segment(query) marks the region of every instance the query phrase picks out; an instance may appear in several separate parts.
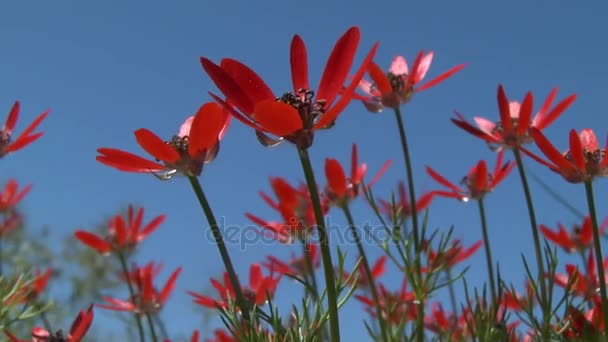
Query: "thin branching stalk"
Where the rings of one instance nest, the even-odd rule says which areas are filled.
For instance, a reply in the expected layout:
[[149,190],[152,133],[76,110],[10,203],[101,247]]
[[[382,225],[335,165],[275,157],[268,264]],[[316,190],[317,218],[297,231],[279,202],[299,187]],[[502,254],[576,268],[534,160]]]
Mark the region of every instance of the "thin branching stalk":
[[378,318],[379,331],[382,338],[382,341],[389,342],[385,323],[383,313],[376,286],[369,264],[369,261],[367,257],[361,241],[361,238],[354,223],[354,219],[347,203],[342,208],[348,224],[355,240],[356,245],[366,274],[365,275],[373,301],[375,305],[377,320]]
[[158,340],[153,320],[152,321],[152,316],[150,313],[146,313],[147,321],[149,326],[150,334],[152,338],[153,342],[157,342]]

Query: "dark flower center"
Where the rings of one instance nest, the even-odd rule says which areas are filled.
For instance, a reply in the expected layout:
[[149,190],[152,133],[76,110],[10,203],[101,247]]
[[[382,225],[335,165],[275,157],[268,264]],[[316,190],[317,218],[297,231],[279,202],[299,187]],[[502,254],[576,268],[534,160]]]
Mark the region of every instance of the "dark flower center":
[[11,142],[11,135],[8,131],[0,130],[0,157],[1,157],[7,154],[7,149]]
[[497,136],[502,137],[503,144],[507,146],[515,146],[532,143],[533,139],[529,136],[527,128],[523,135],[517,135],[515,132],[517,131],[519,123],[519,118],[515,117],[510,117],[511,125],[511,131],[506,133],[503,125],[501,121],[496,122],[494,129],[491,132],[491,134]]
[[[584,149],[583,151],[583,155],[586,163],[589,164],[598,164],[602,161],[605,156],[607,152],[605,149],[597,149],[592,151],[590,150]],[[571,153],[570,149],[563,154],[566,159],[571,162],[573,161],[572,153]]]
[[[291,106],[296,109],[302,121],[303,129],[302,129],[282,138],[295,144],[302,149],[306,149],[312,145],[314,135],[312,130],[315,124],[326,111],[327,102],[323,99],[314,99],[314,91],[306,89],[299,89],[297,94],[290,92],[285,93],[276,99],[277,102],[282,102]],[[326,128],[333,126],[331,122]]]

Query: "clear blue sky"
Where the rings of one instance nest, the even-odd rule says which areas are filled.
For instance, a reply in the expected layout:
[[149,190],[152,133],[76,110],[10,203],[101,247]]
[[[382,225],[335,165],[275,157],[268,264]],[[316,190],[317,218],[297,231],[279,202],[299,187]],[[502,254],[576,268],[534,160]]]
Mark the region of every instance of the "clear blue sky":
[[[152,176],[124,174],[96,163],[96,147],[111,146],[139,152],[131,132],[144,126],[167,138],[174,134],[187,116],[209,99],[207,91],[215,89],[198,62],[202,54],[216,61],[223,57],[233,57],[253,67],[278,94],[291,88],[288,53],[291,36],[298,32],[308,46],[312,84],[316,84],[335,40],[349,27],[357,24],[363,32],[357,62],[376,40],[381,42],[375,61],[387,68],[392,58],[401,53],[411,62],[420,49],[435,50],[435,59],[428,76],[435,76],[457,64],[468,63],[465,69],[441,85],[416,96],[404,110],[416,168],[418,191],[437,187],[423,172],[426,163],[456,182],[479,158],[495,159],[484,144],[454,127],[449,119],[457,109],[468,118],[477,115],[497,119],[496,88],[502,82],[511,98],[520,100],[528,89],[535,93],[538,105],[555,85],[560,86],[559,99],[573,92],[580,96],[570,110],[546,131],[560,149],[566,149],[568,129],[592,127],[603,142],[608,126],[605,106],[608,51],[605,42],[607,4],[600,2],[586,3],[542,1],[470,2],[353,1],[301,2],[267,1],[145,1],[99,1],[5,2],[0,7],[0,114],[5,116],[15,99],[23,102],[19,130],[47,107],[52,111],[41,127],[46,136],[21,152],[2,160],[2,183],[10,176],[35,187],[24,203],[32,226],[49,225],[56,236],[67,236],[80,227],[88,227],[128,203],[143,204],[149,215],[168,214],[168,221],[142,246],[141,261],[161,260],[167,265],[161,280],[178,265],[185,266],[165,315],[171,333],[188,333],[198,326],[185,291],[208,285],[208,277],[222,271],[216,247],[204,239],[205,220],[185,179],[162,183]],[[288,145],[269,150],[258,144],[251,131],[235,121],[226,137],[217,161],[206,169],[201,179],[217,215],[232,225],[249,224],[242,214],[248,210],[268,220],[277,216],[258,198],[257,191],[268,188],[268,176],[283,176],[292,181],[302,179],[294,148]],[[376,193],[386,197],[404,174],[392,113],[371,115],[355,102],[341,116],[334,130],[318,134],[311,152],[321,180],[323,159],[331,156],[347,163],[352,141],[359,144],[360,156],[374,173],[387,158],[396,161],[376,187]],[[520,181],[514,172],[487,200],[492,246],[505,277],[520,287],[523,277],[519,253],[532,257],[532,245]],[[445,229],[454,224],[455,234],[469,244],[481,238],[476,206],[440,199],[432,205],[431,226]],[[244,278],[251,261],[262,260],[266,254],[288,256],[292,249],[278,244],[249,246],[245,252],[232,245],[230,253]],[[556,222],[573,223],[578,220],[535,187],[539,221],[554,227]],[[573,186],[527,160],[528,164],[557,190],[584,209],[583,186]],[[361,311],[348,309],[342,315],[345,337],[362,336]],[[478,282],[486,276],[482,252],[471,260],[470,280]],[[595,187],[600,215],[606,215],[606,183],[600,180]],[[290,291],[301,292],[286,280],[278,290],[285,315]],[[383,278],[389,288],[396,288],[401,280],[394,274]],[[359,204],[355,217],[362,222],[372,214]],[[332,215],[332,222],[343,222],[338,211]],[[359,309],[355,301],[347,307]],[[372,256],[378,251],[370,246]]]

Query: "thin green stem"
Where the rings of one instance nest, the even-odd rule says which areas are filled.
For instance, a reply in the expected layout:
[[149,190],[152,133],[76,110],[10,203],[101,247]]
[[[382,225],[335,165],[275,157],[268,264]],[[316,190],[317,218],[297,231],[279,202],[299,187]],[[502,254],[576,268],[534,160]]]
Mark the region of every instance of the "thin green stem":
[[208,222],[219,251],[223,263],[226,268],[230,281],[235,292],[235,298],[237,306],[239,307],[244,319],[250,322],[249,307],[243,295],[241,287],[220,230],[210,205],[206,197],[197,177],[189,176],[189,180]]
[[383,341],[388,342],[387,332],[382,309],[376,287],[375,280],[371,271],[370,265],[361,241],[361,238],[354,223],[354,219],[347,203],[342,208],[348,224],[355,240],[357,248],[361,258],[361,262],[364,268],[366,278],[372,298],[374,302],[381,336]]
[[449,284],[448,287],[451,305],[452,307],[452,311],[455,316],[458,316],[458,310],[454,285],[454,281],[452,275],[451,269],[447,268],[445,272],[448,279]]
[[168,330],[167,332],[166,326],[161,318],[159,313],[157,313],[154,317],[156,325],[158,326],[160,330],[164,340],[165,340],[169,339]]
[[309,154],[307,150],[298,147],[298,152],[302,167],[310,194],[316,221],[323,264],[327,292],[331,337],[331,341],[336,342],[340,342],[339,320],[337,304],[337,297],[331,253],[329,242],[329,236],[326,227],[324,217],[321,206],[320,199]]
[[497,288],[496,287],[495,276],[493,268],[493,262],[490,243],[488,235],[488,230],[483,199],[481,197],[478,201],[479,212],[481,223],[482,233],[484,242],[484,246],[486,257],[490,290],[491,295],[492,299],[492,306],[498,306]]
[[535,213],[534,206],[522,159],[520,150],[516,147],[513,151],[518,168],[526,200],[534,246],[538,270],[537,281],[540,285],[540,304],[543,314],[543,331],[542,335],[545,340],[547,340],[550,326],[551,304],[548,299],[545,278],[545,269],[542,254],[542,250]]
[[149,327],[151,337],[152,337],[153,342],[157,342],[158,340],[155,329],[154,323],[152,319],[152,315],[149,313],[146,314],[146,315]]
[[311,294],[316,301],[318,298],[318,286],[315,272],[311,253],[310,252],[309,245],[305,242],[303,242],[303,251],[306,269],[305,276],[310,276],[311,284],[313,290]]
[[416,279],[417,283],[415,288],[419,289],[416,291],[417,313],[416,317],[417,335],[417,341],[422,342],[424,339],[424,296],[422,282],[422,277],[420,256],[421,252],[420,248],[421,244],[421,240],[419,235],[418,216],[416,204],[415,188],[414,184],[413,171],[408,143],[403,118],[399,107],[395,107],[394,111],[398,127],[405,165],[407,177],[409,198],[411,207],[412,227],[412,231],[414,243],[415,260],[414,260]]
[[[585,181],[586,194],[589,210],[592,226],[594,248],[596,261],[597,273],[599,280],[599,286],[601,298],[601,306],[604,319],[608,318],[608,298],[606,288],[606,284],[603,258],[602,254],[600,237],[593,191],[592,180]],[[605,337],[608,337],[608,324],[604,324],[604,329]]]
[[[131,281],[131,277],[129,276],[129,272],[125,257],[120,251],[117,255],[120,262],[121,266],[128,288],[130,294],[130,298],[132,299],[136,298],[136,294]],[[134,313],[134,315],[138,329],[139,337],[141,342],[145,341],[144,329],[142,324],[141,317],[138,313]]]

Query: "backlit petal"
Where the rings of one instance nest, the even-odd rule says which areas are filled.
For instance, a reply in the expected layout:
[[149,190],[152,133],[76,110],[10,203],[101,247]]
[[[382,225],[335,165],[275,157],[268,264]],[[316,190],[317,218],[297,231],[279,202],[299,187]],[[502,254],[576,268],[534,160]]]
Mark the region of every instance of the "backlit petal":
[[293,107],[285,103],[268,100],[256,104],[254,112],[256,122],[266,131],[279,137],[283,137],[293,133],[303,128],[302,120],[297,110]]
[[167,163],[173,163],[177,162],[180,158],[179,153],[170,145],[161,139],[155,134],[147,129],[143,128],[135,131],[136,140],[143,149],[151,155],[158,159]]
[[292,40],[290,50],[290,58],[291,74],[294,94],[298,94],[300,89],[310,89],[309,85],[308,74],[307,51],[304,43],[302,39],[299,35],[295,35]]

